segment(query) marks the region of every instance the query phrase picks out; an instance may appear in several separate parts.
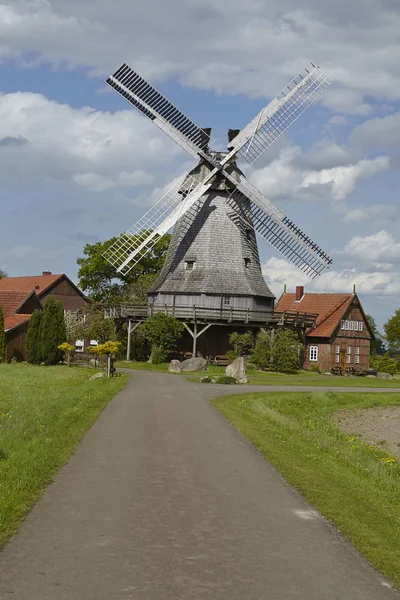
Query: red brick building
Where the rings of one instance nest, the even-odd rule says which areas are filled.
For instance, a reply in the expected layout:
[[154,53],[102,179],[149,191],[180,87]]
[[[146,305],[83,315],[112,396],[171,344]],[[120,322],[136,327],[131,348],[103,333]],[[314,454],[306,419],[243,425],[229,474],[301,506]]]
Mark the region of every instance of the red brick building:
[[15,277],[7,277],[0,280],[0,306],[2,306],[5,324],[7,360],[14,358],[21,361],[26,360],[25,339],[30,317],[35,309],[42,309],[46,300],[50,295],[62,302],[65,311],[72,311],[87,306],[87,301],[84,295],[65,274],[54,275],[50,272],[46,271],[39,276]]
[[317,367],[323,372],[329,372],[338,368],[344,373],[359,370],[365,370],[369,369],[370,343],[373,335],[358,297],[356,293],[350,294],[312,293],[305,293],[303,286],[298,286],[295,293],[284,293],[279,300],[275,308],[277,312],[289,311],[318,314],[314,327],[306,330],[304,341],[305,345],[304,368],[309,369]]

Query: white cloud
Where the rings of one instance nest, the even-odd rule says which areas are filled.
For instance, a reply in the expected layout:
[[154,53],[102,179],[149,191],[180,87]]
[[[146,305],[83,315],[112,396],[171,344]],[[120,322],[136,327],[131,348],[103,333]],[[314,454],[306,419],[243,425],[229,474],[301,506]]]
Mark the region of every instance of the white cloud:
[[[253,171],[250,176],[253,183],[271,199],[284,199],[307,200],[318,198],[330,197],[333,201],[344,201],[353,191],[359,181],[371,177],[380,172],[388,170],[390,165],[389,159],[383,156],[372,159],[365,159],[352,164],[345,164],[331,168],[315,169],[305,168],[301,166],[316,160],[314,148],[308,155],[303,156],[300,147],[291,147],[283,149],[278,158],[265,167]],[[333,151],[329,156],[329,151],[325,150],[326,155],[321,158],[325,163],[331,155],[337,157],[341,154],[339,146],[333,145]],[[343,151],[342,156],[347,154]]]
[[160,79],[176,74],[184,83],[223,93],[246,93],[252,95],[273,95],[311,60],[319,60],[336,81],[336,87],[327,92],[325,102],[334,109],[355,114],[367,114],[371,107],[364,96],[377,96],[392,101],[400,98],[400,48],[396,37],[400,28],[400,11],[397,3],[386,0],[350,0],[346,3],[306,0],[300,7],[297,0],[281,0],[278,4],[270,0],[217,0],[170,1],[166,10],[164,0],[151,0],[143,4],[121,0],[116,4],[110,0],[3,0],[0,5],[0,56],[4,61],[14,56],[22,64],[44,62],[87,67],[102,75],[124,61],[130,62],[147,76]]
[[354,189],[357,183],[362,179],[371,177],[377,173],[389,169],[390,163],[388,157],[381,156],[372,160],[366,159],[360,161],[356,164],[326,169],[316,172],[308,173],[304,178],[302,184],[303,189],[315,185],[319,185],[330,184],[333,199],[341,201],[346,199]]
[[319,277],[311,281],[293,265],[284,259],[275,257],[268,260],[262,267],[264,276],[273,293],[279,298],[283,292],[283,285],[288,285],[287,291],[294,291],[295,285],[305,285],[306,291],[313,292],[338,293],[351,293],[355,284],[358,293],[375,296],[397,296],[400,292],[400,270],[393,269],[388,272],[382,272],[378,270],[367,272],[354,268],[326,271]]
[[392,219],[396,214],[397,210],[395,206],[387,204],[374,204],[359,207],[349,211],[342,219],[346,222],[357,222],[369,220],[380,221],[392,220]]
[[29,93],[0,94],[0,140],[27,140],[23,143],[0,145],[0,177],[33,178],[56,180],[70,180],[90,190],[100,191],[112,188],[134,188],[151,184],[156,172],[160,179],[171,174],[163,172],[163,166],[175,169],[174,161],[182,154],[179,147],[171,141],[149,121],[130,109],[113,114],[86,107],[78,109],[49,100],[44,95]]
[[346,245],[344,249],[344,254],[348,259],[361,261],[383,268],[387,265],[400,264],[400,243],[396,242],[392,234],[383,230],[368,236],[357,236],[351,239]]

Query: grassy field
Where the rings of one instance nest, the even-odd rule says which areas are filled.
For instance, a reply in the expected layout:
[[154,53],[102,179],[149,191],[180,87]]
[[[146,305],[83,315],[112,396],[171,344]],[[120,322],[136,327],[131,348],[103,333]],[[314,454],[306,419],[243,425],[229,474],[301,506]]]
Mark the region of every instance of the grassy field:
[[55,367],[35,367],[21,364],[9,365],[0,364],[0,546],[15,531],[18,525],[52,479],[55,473],[67,460],[84,435],[110,400],[126,384],[126,377],[88,381],[95,371],[81,368]]
[[[329,375],[321,375],[317,373],[304,371],[300,371],[295,374],[285,374],[269,372],[261,372],[253,367],[249,366],[247,370],[249,385],[270,385],[319,386],[358,387],[377,387],[381,388],[388,387],[400,389],[400,375],[396,375],[393,380],[385,380],[361,377],[345,377]],[[163,372],[168,372],[169,363],[163,363],[159,365],[154,365],[143,362],[136,362],[118,361],[116,366],[125,368]],[[184,373],[183,376],[187,377],[192,381],[199,381],[202,376],[220,376],[225,374],[225,367],[209,366],[207,370],[193,373]]]
[[330,415],[338,410],[400,404],[400,394],[322,393],[297,393],[256,394],[221,398],[212,401],[214,405],[245,437],[249,439],[301,494],[342,532],[374,566],[400,587],[400,464],[377,447],[363,443],[354,436],[342,433]]

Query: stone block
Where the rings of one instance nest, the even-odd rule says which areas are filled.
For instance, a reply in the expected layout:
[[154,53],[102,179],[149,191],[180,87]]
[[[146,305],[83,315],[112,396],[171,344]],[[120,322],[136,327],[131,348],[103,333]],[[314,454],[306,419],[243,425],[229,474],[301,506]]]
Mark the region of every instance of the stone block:
[[178,360],[172,360],[168,368],[169,372],[174,373],[181,373],[182,371],[182,363]]
[[225,372],[227,376],[235,378],[239,383],[247,383],[248,381],[246,371],[246,360],[244,357],[240,357],[235,359],[231,364],[227,366]]
[[181,363],[183,372],[184,371],[198,371],[205,370],[207,366],[207,360],[203,358],[197,357],[185,360]]

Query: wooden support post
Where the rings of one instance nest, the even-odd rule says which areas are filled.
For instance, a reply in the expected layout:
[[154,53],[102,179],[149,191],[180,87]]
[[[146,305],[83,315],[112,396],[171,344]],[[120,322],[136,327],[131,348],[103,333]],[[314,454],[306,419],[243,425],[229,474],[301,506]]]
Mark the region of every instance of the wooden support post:
[[128,322],[128,331],[127,336],[128,334],[127,341],[127,356],[126,360],[129,361],[131,360],[131,337],[134,331],[138,328],[141,323],[141,321],[136,322],[132,327],[132,322],[130,319]]
[[193,342],[192,357],[194,358],[196,357],[197,341],[197,323],[195,319],[194,323],[193,338]]
[[132,322],[130,319],[128,322],[127,342],[127,351],[126,360],[129,361],[131,360],[131,340],[132,326]]

